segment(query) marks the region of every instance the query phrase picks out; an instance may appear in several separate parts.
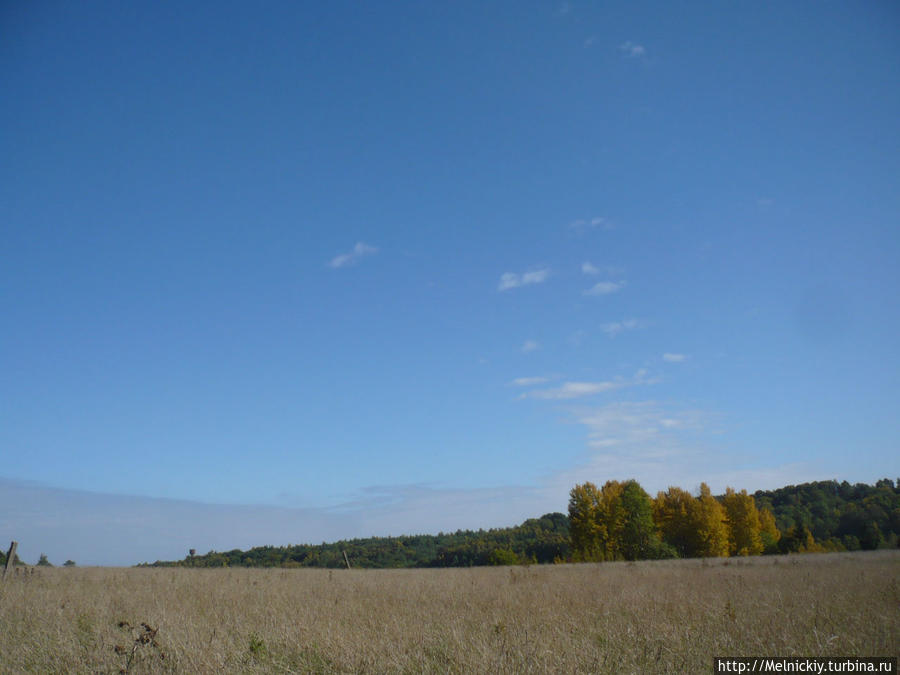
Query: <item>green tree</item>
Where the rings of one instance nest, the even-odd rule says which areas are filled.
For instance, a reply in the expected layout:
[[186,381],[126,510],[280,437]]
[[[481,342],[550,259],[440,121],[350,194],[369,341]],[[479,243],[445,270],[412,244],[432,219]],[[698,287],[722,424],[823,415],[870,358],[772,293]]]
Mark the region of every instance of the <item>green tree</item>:
[[496,548],[489,554],[488,561],[490,565],[499,566],[508,566],[522,564],[516,553],[509,549],[502,549]]
[[39,559],[38,563],[37,561],[37,566],[45,566],[52,567],[52,565],[45,554],[41,553]]
[[651,498],[635,479],[626,481],[623,485],[619,497],[622,511],[624,515],[619,533],[618,550],[626,560],[635,560],[660,557],[660,542],[653,519],[653,510]]
[[65,561],[64,566],[65,567],[75,567],[76,565],[75,561],[69,559]]

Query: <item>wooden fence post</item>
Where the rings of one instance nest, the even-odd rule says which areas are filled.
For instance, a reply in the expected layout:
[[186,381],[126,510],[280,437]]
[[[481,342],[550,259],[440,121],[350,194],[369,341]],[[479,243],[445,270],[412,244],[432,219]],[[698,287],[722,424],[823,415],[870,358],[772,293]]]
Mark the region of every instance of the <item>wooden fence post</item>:
[[16,557],[17,542],[12,540],[7,557],[6,563],[3,574],[3,578],[5,579],[9,571],[14,565],[15,555]]
[[351,565],[350,564],[347,556],[346,551],[342,551],[345,562],[348,570],[351,569]]

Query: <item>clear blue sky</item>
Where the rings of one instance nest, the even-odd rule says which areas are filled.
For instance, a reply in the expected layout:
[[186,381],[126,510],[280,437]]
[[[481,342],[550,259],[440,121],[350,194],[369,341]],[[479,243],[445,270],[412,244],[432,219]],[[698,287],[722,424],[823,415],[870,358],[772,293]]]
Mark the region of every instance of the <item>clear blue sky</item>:
[[[253,513],[305,514],[285,536],[249,518],[217,547],[503,525],[565,506],[574,483],[635,477],[651,492],[671,484],[756,489],[825,478],[867,482],[900,474],[900,217],[900,4],[873,2],[686,3],[470,2],[436,3],[6,2],[0,16],[0,476],[28,507],[0,518],[0,536],[55,553],[47,525],[86,514],[69,528],[102,542],[104,503],[173,505],[158,498],[245,507]],[[147,538],[147,558],[183,555],[162,527]],[[183,536],[204,550],[204,519]],[[99,555],[97,562],[136,562],[127,552]]]

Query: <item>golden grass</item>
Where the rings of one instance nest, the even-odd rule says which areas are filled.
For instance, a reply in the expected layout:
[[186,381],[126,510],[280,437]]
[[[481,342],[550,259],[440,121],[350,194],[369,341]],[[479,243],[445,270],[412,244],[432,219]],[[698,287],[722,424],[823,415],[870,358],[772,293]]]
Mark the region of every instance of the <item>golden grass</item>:
[[129,569],[103,568],[43,569],[30,578],[11,578],[0,586],[0,673],[199,673],[237,672],[258,673],[445,673],[530,672],[547,673],[710,672],[713,655],[896,656],[900,647],[900,551],[780,557],[439,570]]

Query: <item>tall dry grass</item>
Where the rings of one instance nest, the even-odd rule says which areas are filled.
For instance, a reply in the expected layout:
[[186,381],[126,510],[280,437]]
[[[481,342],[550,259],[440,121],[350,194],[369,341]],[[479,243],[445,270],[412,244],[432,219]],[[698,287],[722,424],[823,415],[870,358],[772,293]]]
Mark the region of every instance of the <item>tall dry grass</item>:
[[203,673],[236,672],[260,673],[581,672],[710,672],[713,655],[897,655],[900,650],[900,552],[859,553],[744,559],[433,570],[131,569],[44,569],[32,577],[8,580],[0,589],[0,670],[4,673]]

